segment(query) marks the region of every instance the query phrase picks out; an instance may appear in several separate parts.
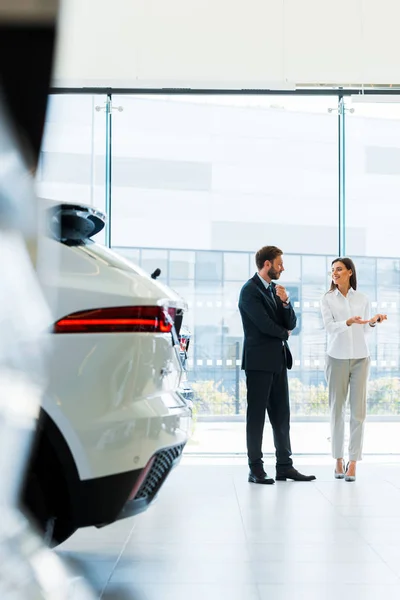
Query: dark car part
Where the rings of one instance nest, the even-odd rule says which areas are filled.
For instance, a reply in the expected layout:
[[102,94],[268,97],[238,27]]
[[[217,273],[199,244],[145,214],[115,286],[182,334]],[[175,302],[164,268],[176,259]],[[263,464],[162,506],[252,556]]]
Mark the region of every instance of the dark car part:
[[106,221],[106,215],[100,211],[92,207],[84,205],[64,204],[58,204],[48,209],[49,213],[48,227],[52,237],[68,245],[78,245],[83,244],[98,233],[104,228]]
[[22,509],[30,515],[49,545],[57,545],[67,539],[77,528],[75,522],[71,489],[79,480],[78,473],[69,448],[60,432],[52,420],[45,412],[41,410],[36,431],[35,440],[27,468],[27,472],[21,496]]
[[[55,43],[57,2],[40,3],[46,4],[50,14],[42,21],[24,18],[24,10],[20,8],[16,13],[20,16],[13,21],[4,22],[0,23],[0,77],[2,94],[13,121],[20,144],[20,149],[25,156],[29,166],[35,169],[38,163],[44,125],[53,60],[53,51]],[[36,3],[25,3],[25,8],[31,8]]]
[[143,475],[137,483],[128,501],[125,505],[117,519],[129,517],[144,511],[147,507],[155,498],[166,479],[172,468],[176,466],[181,458],[185,444],[180,444],[159,451],[151,458],[147,465],[143,470]]
[[101,527],[120,519],[140,513],[152,502],[171,470],[179,462],[185,443],[159,450],[149,461],[145,468],[88,480],[81,480],[71,453],[60,431],[45,411],[41,410],[34,447],[29,463],[22,496],[22,509],[30,515],[40,531],[52,547],[63,542],[79,528],[89,526]]

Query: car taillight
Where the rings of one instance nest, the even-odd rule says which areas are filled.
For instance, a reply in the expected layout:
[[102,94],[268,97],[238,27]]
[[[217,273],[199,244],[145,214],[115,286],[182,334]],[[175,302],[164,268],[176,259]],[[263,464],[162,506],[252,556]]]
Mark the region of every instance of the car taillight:
[[53,333],[87,333],[130,332],[170,333],[174,323],[175,313],[175,309],[156,306],[132,306],[130,307],[119,307],[95,309],[76,312],[62,318],[55,323]]

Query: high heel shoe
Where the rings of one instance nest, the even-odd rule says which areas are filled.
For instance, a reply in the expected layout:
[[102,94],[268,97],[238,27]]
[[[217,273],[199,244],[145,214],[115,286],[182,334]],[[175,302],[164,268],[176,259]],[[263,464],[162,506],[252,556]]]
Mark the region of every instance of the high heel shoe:
[[[334,477],[337,479],[344,479],[345,477],[345,473],[343,472],[337,472],[335,467],[334,473]],[[344,459],[342,462],[344,468]]]
[[356,475],[348,475],[347,473],[349,465],[349,463],[348,462],[346,466],[345,481],[349,482],[353,482],[356,481]]

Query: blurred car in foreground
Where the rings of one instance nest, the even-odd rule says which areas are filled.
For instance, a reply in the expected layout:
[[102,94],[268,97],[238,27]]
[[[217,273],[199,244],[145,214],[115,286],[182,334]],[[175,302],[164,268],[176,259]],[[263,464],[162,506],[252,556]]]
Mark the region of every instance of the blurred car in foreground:
[[63,204],[49,206],[49,253],[56,248],[60,256],[59,268],[53,278],[41,281],[46,295],[58,295],[54,317],[52,359],[49,385],[40,414],[36,444],[27,472],[23,502],[52,544],[61,543],[77,529],[86,526],[102,526],[143,511],[154,499],[173,466],[179,461],[191,428],[191,411],[180,392],[183,370],[179,337],[185,304],[179,296],[121,256],[90,239],[104,227],[105,216],[87,206]]

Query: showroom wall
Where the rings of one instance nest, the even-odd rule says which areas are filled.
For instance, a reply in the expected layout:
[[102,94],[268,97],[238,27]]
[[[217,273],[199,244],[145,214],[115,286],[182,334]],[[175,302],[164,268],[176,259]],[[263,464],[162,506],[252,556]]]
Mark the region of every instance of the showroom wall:
[[398,84],[398,57],[400,53],[400,42],[397,29],[400,16],[400,6],[397,0],[337,0],[333,3],[319,0],[216,0],[169,0],[114,0],[111,4],[103,0],[63,0],[58,51],[53,85],[66,87],[151,88],[273,89],[292,88],[296,85],[329,85]]

